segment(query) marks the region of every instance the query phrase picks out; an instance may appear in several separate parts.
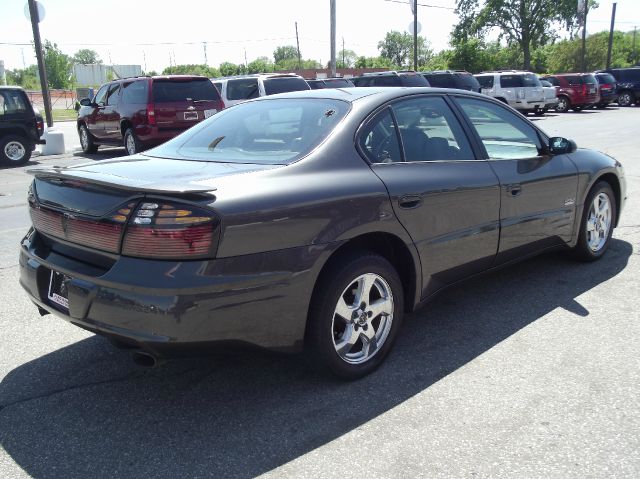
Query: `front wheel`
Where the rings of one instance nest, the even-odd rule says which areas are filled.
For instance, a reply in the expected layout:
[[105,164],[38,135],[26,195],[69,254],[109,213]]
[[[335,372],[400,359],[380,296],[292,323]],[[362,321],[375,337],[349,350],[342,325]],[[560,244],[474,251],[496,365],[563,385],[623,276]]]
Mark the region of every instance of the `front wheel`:
[[624,91],[619,95],[618,102],[619,106],[623,107],[627,107],[632,105],[635,101],[635,97],[631,91]]
[[85,125],[80,125],[78,129],[81,147],[84,153],[94,153],[97,151],[98,147],[94,142],[93,138]]
[[615,198],[613,191],[609,183],[600,180],[590,191],[585,202],[581,223],[578,241],[574,249],[574,253],[577,258],[583,261],[594,261],[602,257],[608,248],[612,234],[617,212]]
[[1,139],[0,140],[0,164],[7,166],[20,166],[25,164],[31,156],[32,150],[32,146],[22,135],[10,134]]
[[562,97],[558,97],[558,102],[555,108],[556,112],[564,113],[568,111],[570,107],[570,102],[568,98],[564,96],[560,96]]
[[124,137],[124,142],[126,150],[129,155],[133,155],[140,152],[142,149],[141,145],[135,134],[131,128],[126,130]]
[[380,365],[391,348],[402,321],[403,309],[403,288],[399,275],[391,264],[383,257],[368,253],[361,253],[350,257],[344,256],[337,259],[322,276],[316,288],[310,309],[308,342],[310,358],[320,368],[346,379],[354,379],[370,373]]

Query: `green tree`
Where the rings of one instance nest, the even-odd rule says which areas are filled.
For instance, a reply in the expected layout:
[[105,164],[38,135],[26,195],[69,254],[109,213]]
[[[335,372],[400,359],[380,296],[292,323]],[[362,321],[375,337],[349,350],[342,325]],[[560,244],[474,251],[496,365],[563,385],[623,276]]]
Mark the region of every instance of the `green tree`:
[[62,52],[55,43],[45,40],[44,45],[44,59],[48,83],[51,88],[58,89],[62,89],[69,88],[71,84],[72,64],[70,57]]
[[276,65],[280,65],[289,62],[293,60],[297,62],[298,58],[298,49],[294,46],[279,46],[273,53],[274,61]]
[[[532,66],[532,51],[544,45],[557,36],[555,28],[559,23],[570,31],[575,27],[577,21],[576,0],[486,0],[481,3],[477,0],[457,0],[456,11],[460,18],[460,22],[453,31],[453,43],[466,42],[470,37],[483,38],[490,30],[498,30],[499,38],[505,40],[510,45],[517,45],[523,54],[522,63],[523,68],[530,70]],[[591,8],[596,8],[598,3],[590,0]]]
[[162,72],[163,75],[179,74],[194,75],[200,75],[205,76],[211,78],[220,76],[220,73],[218,69],[202,64],[186,64],[182,65],[176,65],[165,68]]
[[233,63],[228,62],[224,62],[219,66],[220,76],[231,76],[235,75],[244,74],[246,71],[245,65],[241,64],[237,65]]
[[10,85],[20,86],[28,90],[39,89],[40,87],[37,71],[37,65],[32,65],[24,69],[7,70],[6,75],[7,83]]
[[102,61],[96,51],[89,49],[79,49],[73,56],[72,60],[74,64],[85,64],[83,65],[92,64],[102,64]]
[[359,56],[352,50],[347,49],[343,49],[338,52],[336,62],[336,68],[353,68]]
[[377,57],[369,57],[361,56],[356,60],[355,67],[358,68],[385,68],[390,69],[394,68],[393,62],[387,58],[381,56]]
[[264,73],[273,72],[275,68],[274,63],[267,57],[259,57],[254,60],[247,65],[247,73],[251,74],[260,73]]
[[[386,34],[384,39],[378,43],[378,48],[381,56],[388,59],[394,66],[402,68],[409,68],[413,66],[413,36],[406,32],[391,31]],[[418,36],[417,40],[418,46],[418,67],[424,67],[433,55],[433,51],[430,47],[429,43],[424,37]]]

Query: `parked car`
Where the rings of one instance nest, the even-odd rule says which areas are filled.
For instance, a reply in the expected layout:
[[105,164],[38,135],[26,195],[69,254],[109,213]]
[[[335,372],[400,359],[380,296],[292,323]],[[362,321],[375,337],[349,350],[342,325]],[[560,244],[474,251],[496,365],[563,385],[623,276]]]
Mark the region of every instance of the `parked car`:
[[493,97],[507,104],[525,114],[530,113],[534,113],[538,115],[544,115],[545,99],[543,89],[537,76],[531,72],[511,70],[500,70],[502,71],[484,72],[475,76],[481,86],[481,92],[486,95]]
[[206,118],[223,109],[224,105],[218,92],[207,78],[199,76],[179,75],[138,77],[115,80],[100,87],[93,99],[82,99],[77,121],[77,126],[82,150],[87,153],[95,152],[100,145],[125,146],[127,153],[131,155],[172,138]]
[[640,67],[633,67],[631,68],[617,68],[599,71],[596,73],[609,73],[616,79],[617,83],[618,104],[623,107],[630,106],[635,103],[640,105]]
[[223,78],[211,79],[222,96],[226,106],[231,106],[251,99],[280,93],[305,90],[309,90],[310,87],[303,77],[296,74],[252,74]]
[[365,73],[359,77],[351,78],[354,85],[358,87],[390,87],[394,86],[415,87],[426,87],[430,86],[429,82],[421,75],[413,71],[386,71],[384,72],[379,72]]
[[41,139],[44,129],[44,122],[42,116],[32,105],[26,93],[22,88],[13,86],[0,86],[0,166],[17,166],[25,164],[30,158],[36,144],[44,144],[45,140]]
[[599,103],[600,99],[598,92],[598,83],[594,75],[589,73],[574,73],[570,74],[558,74],[545,76],[541,78],[546,80],[554,86],[557,91],[558,103],[555,109],[558,112],[567,112],[570,108],[577,112],[590,107]]
[[143,154],[77,166],[36,169],[28,198],[32,227],[20,244],[20,283],[42,314],[50,313],[133,349],[138,362],[152,365],[159,356],[240,342],[278,351],[307,351],[308,358],[341,377],[354,378],[369,373],[382,363],[397,337],[404,313],[423,305],[440,290],[468,277],[553,248],[567,249],[583,260],[594,261],[605,255],[627,195],[622,165],[608,155],[577,148],[573,141],[549,135],[499,101],[476,93],[426,88],[352,88],[288,93],[248,102],[227,109],[164,144]]
[[552,84],[545,80],[541,80],[540,82],[543,88],[544,94],[545,103],[544,112],[546,112],[550,109],[554,109],[557,105],[558,101],[556,89]]
[[614,76],[609,73],[595,73],[594,75],[598,83],[600,101],[596,105],[596,107],[602,109],[607,107],[610,103],[618,101],[617,82]]
[[430,86],[441,88],[451,88],[477,92],[481,92],[481,87],[477,79],[469,72],[458,70],[439,70],[433,71],[420,72],[429,82]]
[[324,79],[318,79],[306,80],[311,89],[339,88],[350,88],[355,86],[349,79],[343,78],[326,78]]

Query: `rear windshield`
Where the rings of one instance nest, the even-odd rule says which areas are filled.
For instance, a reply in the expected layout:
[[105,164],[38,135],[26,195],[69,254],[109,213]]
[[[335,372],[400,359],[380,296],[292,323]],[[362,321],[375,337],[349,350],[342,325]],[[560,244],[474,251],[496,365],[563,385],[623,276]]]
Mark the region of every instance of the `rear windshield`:
[[598,83],[594,75],[590,74],[589,74],[582,76],[582,81],[587,84],[596,84]]
[[212,101],[221,100],[218,91],[208,79],[203,78],[202,80],[197,79],[182,81],[184,80],[154,80],[152,90],[155,103],[169,102],[180,102],[188,99],[196,101],[208,100]]
[[264,82],[265,94],[269,95],[281,93],[305,90],[311,89],[304,79],[300,78],[282,77],[284,78],[273,78],[265,79]]
[[492,76],[479,76],[475,77],[478,81],[482,88],[492,88],[494,84],[494,77]]
[[408,74],[404,75],[400,75],[401,82],[402,86],[413,87],[426,87],[430,86],[429,82],[424,76],[416,74]]
[[475,77],[470,74],[460,73],[455,73],[454,77],[458,88],[463,89],[467,89],[473,91],[480,91],[480,85],[478,81]]
[[349,103],[337,100],[312,98],[304,99],[295,99],[282,98],[243,103],[223,111],[164,144],[145,153],[147,156],[217,162],[256,164],[287,164],[305,156],[326,138],[349,110]]
[[324,82],[326,88],[347,88],[352,87],[354,86],[352,82],[346,79],[325,79]]
[[533,74],[517,74],[513,75],[501,75],[500,80],[501,86],[505,88],[522,87],[539,87],[540,83],[538,77]]
[[602,73],[596,75],[598,82],[602,84],[611,83],[615,83],[616,79],[611,74],[607,73]]
[[226,96],[228,100],[246,100],[259,97],[258,78],[245,78],[247,79],[228,80],[227,87]]

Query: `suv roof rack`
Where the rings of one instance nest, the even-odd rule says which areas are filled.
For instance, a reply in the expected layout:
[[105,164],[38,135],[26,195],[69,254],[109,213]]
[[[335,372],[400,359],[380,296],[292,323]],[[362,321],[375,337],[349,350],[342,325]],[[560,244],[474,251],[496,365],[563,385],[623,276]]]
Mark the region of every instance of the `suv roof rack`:
[[374,72],[368,72],[362,73],[361,77],[362,76],[372,76],[391,75],[396,75],[406,73],[419,73],[413,70],[388,70],[390,71]]

